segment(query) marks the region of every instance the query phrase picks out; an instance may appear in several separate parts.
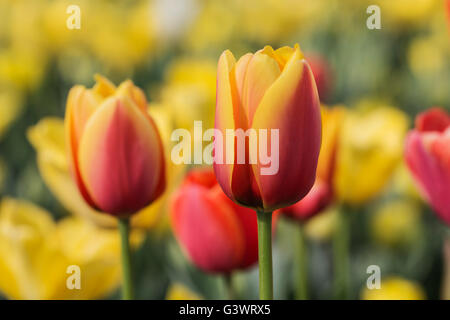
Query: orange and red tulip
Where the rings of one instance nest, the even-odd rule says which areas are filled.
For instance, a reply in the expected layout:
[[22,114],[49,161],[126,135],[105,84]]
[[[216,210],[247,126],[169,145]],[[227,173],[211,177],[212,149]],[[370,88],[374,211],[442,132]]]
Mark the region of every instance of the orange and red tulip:
[[[229,152],[235,159],[233,163],[213,163],[217,179],[226,194],[237,203],[266,212],[291,205],[304,197],[313,186],[321,142],[321,119],[319,98],[313,74],[299,47],[285,47],[275,50],[267,46],[254,54],[248,53],[236,61],[232,53],[227,50],[220,57],[218,64],[215,128],[225,136],[227,129],[236,130],[241,128],[244,132],[249,129],[270,131],[273,129],[278,130],[279,138],[278,171],[274,175],[261,175],[261,169],[265,166],[259,161],[255,164],[237,164],[235,151],[238,142],[228,145],[224,143],[221,154],[225,157]],[[247,142],[246,147],[246,155],[250,154]],[[215,144],[215,156],[219,153]]]
[[423,194],[441,219],[450,226],[450,117],[444,110],[437,108],[433,108],[418,115],[416,119],[416,128],[409,133],[406,142],[405,158],[409,168],[418,184]]
[[163,149],[158,131],[153,121],[147,113],[147,103],[144,93],[129,80],[124,82],[117,88],[105,78],[97,75],[95,85],[91,90],[77,84],[70,90],[67,101],[65,121],[66,140],[68,146],[69,162],[73,176],[80,192],[84,198],[93,208],[116,216],[125,217],[145,207],[157,198],[165,188],[165,167]]
[[182,247],[195,265],[204,271],[214,273],[229,273],[234,270],[246,268],[254,264],[258,259],[257,224],[255,211],[237,205],[226,196],[218,185],[212,170],[204,169],[197,169],[189,173],[179,190],[173,196],[171,208],[171,217],[174,234]]

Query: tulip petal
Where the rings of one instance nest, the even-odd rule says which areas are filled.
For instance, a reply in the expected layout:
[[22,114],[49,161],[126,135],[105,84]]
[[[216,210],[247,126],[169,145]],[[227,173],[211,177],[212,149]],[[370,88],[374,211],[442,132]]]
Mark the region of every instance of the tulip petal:
[[[320,103],[313,75],[309,66],[305,60],[300,60],[301,54],[298,48],[290,59],[280,76],[267,91],[255,114],[252,127],[257,130],[262,129],[267,129],[269,138],[271,129],[279,129],[279,171],[274,175],[260,175],[261,164],[257,164],[252,166],[266,210],[272,210],[282,207],[295,203],[306,195],[314,183],[317,163],[321,142],[321,126]],[[272,149],[268,138],[268,150]]]
[[[226,129],[235,130],[234,117],[234,111],[233,104],[238,100],[233,96],[230,79],[230,73],[235,64],[235,59],[232,53],[226,49],[220,57],[218,64],[217,77],[216,108],[215,121],[215,128],[219,130],[224,138],[225,136]],[[225,143],[219,150],[219,146],[216,142],[218,138],[216,136],[214,144],[215,155],[214,170],[218,181],[227,195],[231,198],[233,198],[231,187],[231,180],[233,165],[226,163],[226,158],[229,154],[229,157],[234,158],[234,148],[230,148]],[[218,159],[218,152],[222,151],[223,159]]]
[[161,172],[164,168],[161,156],[163,152],[159,136],[155,128],[145,115],[127,96],[108,98],[89,119],[79,147],[79,153],[78,157],[82,179],[91,197],[96,205],[101,211],[116,215],[131,214],[149,204],[155,197],[155,193],[161,185]]
[[67,101],[65,123],[66,148],[67,148],[69,163],[72,174],[79,189],[81,194],[90,205],[94,204],[86,189],[82,181],[77,160],[78,156],[78,147],[87,122],[96,109],[98,101],[94,94],[82,86],[75,86],[70,90]]
[[244,246],[244,252],[239,267],[243,269],[248,267],[255,263],[258,259],[258,242],[257,219],[255,211],[252,209],[238,205],[231,200],[226,196],[217,184],[216,186],[211,192],[212,199],[218,203],[224,203],[229,205],[233,210],[241,229],[241,233],[243,234],[245,244]]
[[[272,85],[279,76],[281,72],[277,61],[273,57],[273,52],[266,48],[272,48],[267,47],[261,51],[257,52],[249,61],[245,77],[242,103],[248,119],[248,127],[252,127],[251,126],[255,112],[268,88]],[[265,52],[269,50],[269,53]]]

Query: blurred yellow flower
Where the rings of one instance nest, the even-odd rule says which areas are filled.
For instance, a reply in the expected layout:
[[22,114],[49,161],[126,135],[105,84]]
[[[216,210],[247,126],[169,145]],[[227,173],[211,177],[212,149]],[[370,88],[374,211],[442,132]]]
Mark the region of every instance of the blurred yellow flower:
[[362,290],[361,297],[364,300],[422,300],[426,299],[426,295],[422,287],[418,284],[412,281],[407,280],[403,278],[395,276],[381,281],[381,289],[373,289],[371,290],[366,287]]
[[179,283],[174,283],[172,284],[171,284],[167,291],[166,298],[166,300],[200,300],[202,299],[199,295],[195,293],[185,286]]
[[432,75],[438,72],[443,69],[446,64],[448,59],[446,56],[444,51],[434,39],[429,37],[425,38],[418,38],[412,41],[408,51],[408,62],[411,69],[417,76],[424,75]]
[[306,222],[304,227],[306,235],[310,238],[317,241],[325,241],[329,240],[332,236],[337,225],[338,219],[338,212],[336,207],[330,207],[324,211],[314,216]]
[[408,128],[408,120],[405,114],[396,108],[380,106],[382,107],[361,107],[354,111],[349,111],[343,121],[340,139],[338,143],[339,147],[337,158],[335,177],[335,189],[338,200],[351,205],[358,205],[370,200],[379,193],[391,176],[403,154],[403,140]]
[[[23,201],[6,198],[0,204],[0,291],[10,299],[96,299],[104,297],[117,287],[120,283],[120,245],[118,233],[113,230],[98,229],[93,225],[78,218],[67,218],[55,223],[48,212],[32,204]],[[80,289],[68,289],[66,282],[73,272],[67,272],[68,266],[77,265],[80,269]],[[135,244],[140,241],[134,235],[131,243]]]
[[392,29],[396,27],[409,27],[415,25],[421,25],[429,22],[429,17],[433,14],[435,10],[439,10],[442,5],[441,0],[416,0],[412,1],[408,0],[378,0],[382,13],[386,18],[388,26]]
[[[71,178],[69,170],[65,151],[64,128],[63,120],[59,118],[53,118],[49,117],[43,119],[37,124],[29,129],[27,135],[30,142],[37,152],[37,162],[40,173],[45,183],[56,197],[67,210],[72,213],[92,221],[101,226],[108,227],[114,227],[117,223],[117,219],[97,212],[89,207],[85,202]],[[149,228],[158,227],[160,222],[165,222],[161,217],[166,215],[166,204],[170,193],[180,178],[179,177],[184,167],[178,165],[176,169],[167,168],[168,180],[168,185],[163,196],[159,198],[156,202],[145,208],[131,218],[131,222],[132,226],[140,228]],[[155,118],[156,123],[161,133],[163,139],[167,139],[170,135],[171,130],[170,117],[162,114],[166,109],[155,109],[151,113]],[[165,144],[169,140],[164,140]],[[170,146],[166,145],[166,149]],[[168,224],[164,223],[164,227]]]
[[374,238],[377,242],[384,245],[391,246],[410,244],[415,240],[417,240],[420,230],[420,209],[415,202],[403,200],[393,200],[379,206],[373,216],[371,223],[371,231]]
[[214,128],[214,116],[216,85],[216,63],[210,60],[181,59],[176,61],[167,69],[165,80],[166,84],[162,87],[160,97],[160,103],[171,110],[175,121],[175,126],[188,129],[192,128],[195,120],[202,120],[204,128]]

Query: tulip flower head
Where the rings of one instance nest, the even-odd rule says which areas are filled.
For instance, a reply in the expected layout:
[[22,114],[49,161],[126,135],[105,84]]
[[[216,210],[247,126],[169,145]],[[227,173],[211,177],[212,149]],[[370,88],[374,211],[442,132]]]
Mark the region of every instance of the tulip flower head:
[[214,273],[229,273],[237,269],[244,269],[254,264],[258,259],[257,228],[256,215],[253,210],[235,204],[222,191],[215,178],[213,170],[197,169],[188,174],[183,184],[172,199],[171,216],[174,233],[180,244],[195,265],[204,271]]
[[444,110],[437,108],[433,108],[418,115],[416,119],[415,129],[410,132],[406,140],[405,153],[406,162],[415,180],[418,184],[423,195],[429,202],[440,218],[448,225],[450,225],[450,116]]
[[80,192],[86,201],[91,207],[115,216],[124,217],[131,215],[154,201],[163,192],[165,185],[165,169],[163,148],[157,128],[147,112],[147,103],[144,93],[129,80],[124,82],[117,88],[105,78],[96,76],[97,83],[91,90],[79,85],[72,88],[68,95],[65,122],[66,139],[68,147],[69,162],[72,173]]
[[[245,132],[250,136],[252,131],[265,130],[270,131],[269,145],[278,144],[276,157],[278,167],[276,173],[264,175],[261,170],[268,164],[262,159],[251,163],[251,149],[262,149],[266,142],[262,136],[258,137],[259,145],[254,146],[256,140],[235,138],[233,143],[215,144],[215,158],[219,154],[235,160],[231,163],[214,160],[214,168],[217,179],[226,194],[237,203],[266,212],[291,205],[304,197],[309,191],[314,183],[321,141],[321,119],[319,98],[313,74],[298,45],[293,48],[285,47],[275,50],[268,46],[254,54],[248,53],[236,61],[232,53],[227,50],[221,56],[218,63],[215,127],[224,137],[229,130]],[[239,155],[244,149],[245,161],[238,161]],[[278,138],[274,143],[273,132],[277,132]]]

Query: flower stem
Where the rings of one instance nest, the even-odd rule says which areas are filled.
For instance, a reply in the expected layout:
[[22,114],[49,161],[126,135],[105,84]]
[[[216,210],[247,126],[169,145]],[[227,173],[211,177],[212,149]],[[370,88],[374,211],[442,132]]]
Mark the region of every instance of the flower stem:
[[259,272],[259,284],[260,300],[273,300],[273,284],[272,261],[272,213],[270,212],[257,211],[258,232]]
[[233,274],[230,273],[226,274],[224,280],[225,278],[225,282],[227,293],[227,299],[230,300],[234,300],[235,298],[235,294],[233,286],[232,275]]
[[121,239],[121,248],[122,278],[122,300],[130,300],[134,299],[134,292],[132,274],[131,259],[131,255],[129,241],[129,235],[130,229],[129,222],[129,218],[119,218],[118,223],[119,230]]
[[308,300],[308,293],[307,270],[307,246],[305,237],[304,233],[304,229],[303,225],[297,225],[296,228],[296,236],[297,236],[295,249],[295,262],[294,267],[296,275],[295,276],[296,283],[295,288],[295,298],[298,300]]
[[333,248],[334,252],[334,293],[336,299],[349,299],[349,288],[350,280],[349,275],[350,269],[349,252],[350,230],[349,222],[350,213],[341,206],[339,210],[337,229],[335,232],[334,244]]

